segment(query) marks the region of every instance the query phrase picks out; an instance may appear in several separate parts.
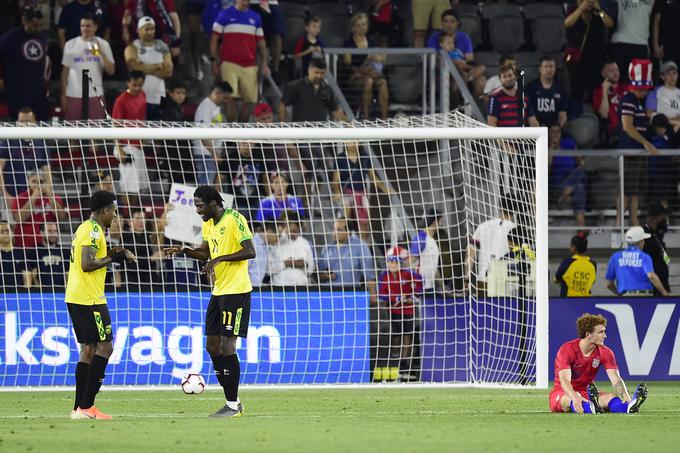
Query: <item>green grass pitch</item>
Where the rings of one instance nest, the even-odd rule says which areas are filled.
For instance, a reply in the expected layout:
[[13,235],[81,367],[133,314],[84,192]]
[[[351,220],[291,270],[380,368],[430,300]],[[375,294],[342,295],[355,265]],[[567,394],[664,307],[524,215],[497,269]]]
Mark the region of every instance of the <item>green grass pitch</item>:
[[5,452],[173,452],[200,453],[212,451],[229,452],[407,452],[510,451],[537,452],[570,451],[663,452],[680,451],[680,383],[658,383],[650,382],[648,399],[638,415],[608,414],[598,415],[550,414],[547,407],[547,390],[512,390],[392,388],[285,390],[242,389],[241,397],[247,412],[241,419],[207,419],[207,415],[224,403],[221,391],[211,390],[197,396],[184,395],[179,388],[174,391],[107,391],[105,386],[97,399],[98,407],[116,418],[112,421],[69,420],[72,392],[0,392],[0,451]]

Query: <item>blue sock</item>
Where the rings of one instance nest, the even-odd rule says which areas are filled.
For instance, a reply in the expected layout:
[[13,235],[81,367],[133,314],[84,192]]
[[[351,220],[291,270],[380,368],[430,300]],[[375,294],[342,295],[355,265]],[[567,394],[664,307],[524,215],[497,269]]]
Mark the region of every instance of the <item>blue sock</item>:
[[629,403],[624,403],[620,398],[616,397],[615,397],[610,400],[608,407],[609,407],[609,411],[613,413],[627,413],[628,409]]
[[[593,414],[595,413],[589,401],[583,401],[582,403],[583,411],[584,413],[588,413]],[[573,400],[571,403],[570,401],[570,406],[573,413],[576,413],[576,409],[575,411]]]

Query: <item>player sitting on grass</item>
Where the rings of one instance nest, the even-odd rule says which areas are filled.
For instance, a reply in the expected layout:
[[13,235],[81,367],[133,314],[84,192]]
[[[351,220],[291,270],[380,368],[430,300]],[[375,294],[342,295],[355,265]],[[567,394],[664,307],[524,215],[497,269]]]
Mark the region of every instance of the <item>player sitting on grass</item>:
[[[554,388],[549,397],[551,412],[600,413],[606,412],[627,413],[636,413],[647,398],[647,387],[645,383],[638,384],[632,400],[619,373],[617,364],[612,350],[605,346],[607,320],[603,316],[585,313],[576,321],[579,338],[567,342],[562,345],[556,354]],[[604,367],[616,393],[600,393],[594,381],[600,367]]]
[[223,200],[219,192],[212,186],[202,185],[194,191],[194,204],[197,214],[203,219],[203,241],[201,247],[193,248],[176,246],[164,249],[164,255],[169,258],[180,253],[202,261],[208,261],[203,270],[213,284],[212,295],[207,308],[205,329],[206,341],[206,349],[211,357],[218,382],[223,388],[227,404],[210,416],[219,418],[240,417],[243,413],[243,407],[238,397],[238,390],[240,375],[240,365],[236,350],[237,337],[246,338],[249,324],[252,287],[248,272],[247,260],[255,258],[256,254],[252,239],[252,234],[243,215],[232,209],[223,207]]
[[121,264],[126,260],[136,262],[136,257],[129,251],[121,247],[113,247],[107,251],[105,233],[117,216],[117,206],[114,194],[106,191],[97,191],[90,198],[91,217],[79,226],[73,238],[65,299],[77,340],[81,345],[81,353],[75,370],[76,394],[74,409],[71,413],[71,419],[100,419],[107,420],[113,418],[94,407],[94,400],[104,379],[105,370],[112,351],[112,325],[105,294],[106,267],[113,262]]

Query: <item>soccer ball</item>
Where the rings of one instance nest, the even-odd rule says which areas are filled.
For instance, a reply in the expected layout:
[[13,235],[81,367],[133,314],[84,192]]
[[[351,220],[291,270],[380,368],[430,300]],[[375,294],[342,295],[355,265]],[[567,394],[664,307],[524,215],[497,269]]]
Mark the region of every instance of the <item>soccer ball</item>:
[[182,390],[186,394],[199,394],[203,392],[205,388],[205,381],[203,377],[199,374],[191,373],[186,375],[182,378],[181,385]]

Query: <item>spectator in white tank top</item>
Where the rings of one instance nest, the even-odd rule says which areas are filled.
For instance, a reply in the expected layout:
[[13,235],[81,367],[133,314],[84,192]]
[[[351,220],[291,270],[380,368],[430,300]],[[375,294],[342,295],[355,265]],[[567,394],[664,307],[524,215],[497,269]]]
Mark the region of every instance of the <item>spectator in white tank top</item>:
[[159,120],[161,99],[165,94],[165,79],[172,77],[173,71],[172,59],[169,47],[161,39],[155,39],[155,22],[150,16],[144,16],[138,20],[138,38],[125,48],[124,56],[128,71],[141,71],[146,75],[143,90],[147,99],[147,120]]

